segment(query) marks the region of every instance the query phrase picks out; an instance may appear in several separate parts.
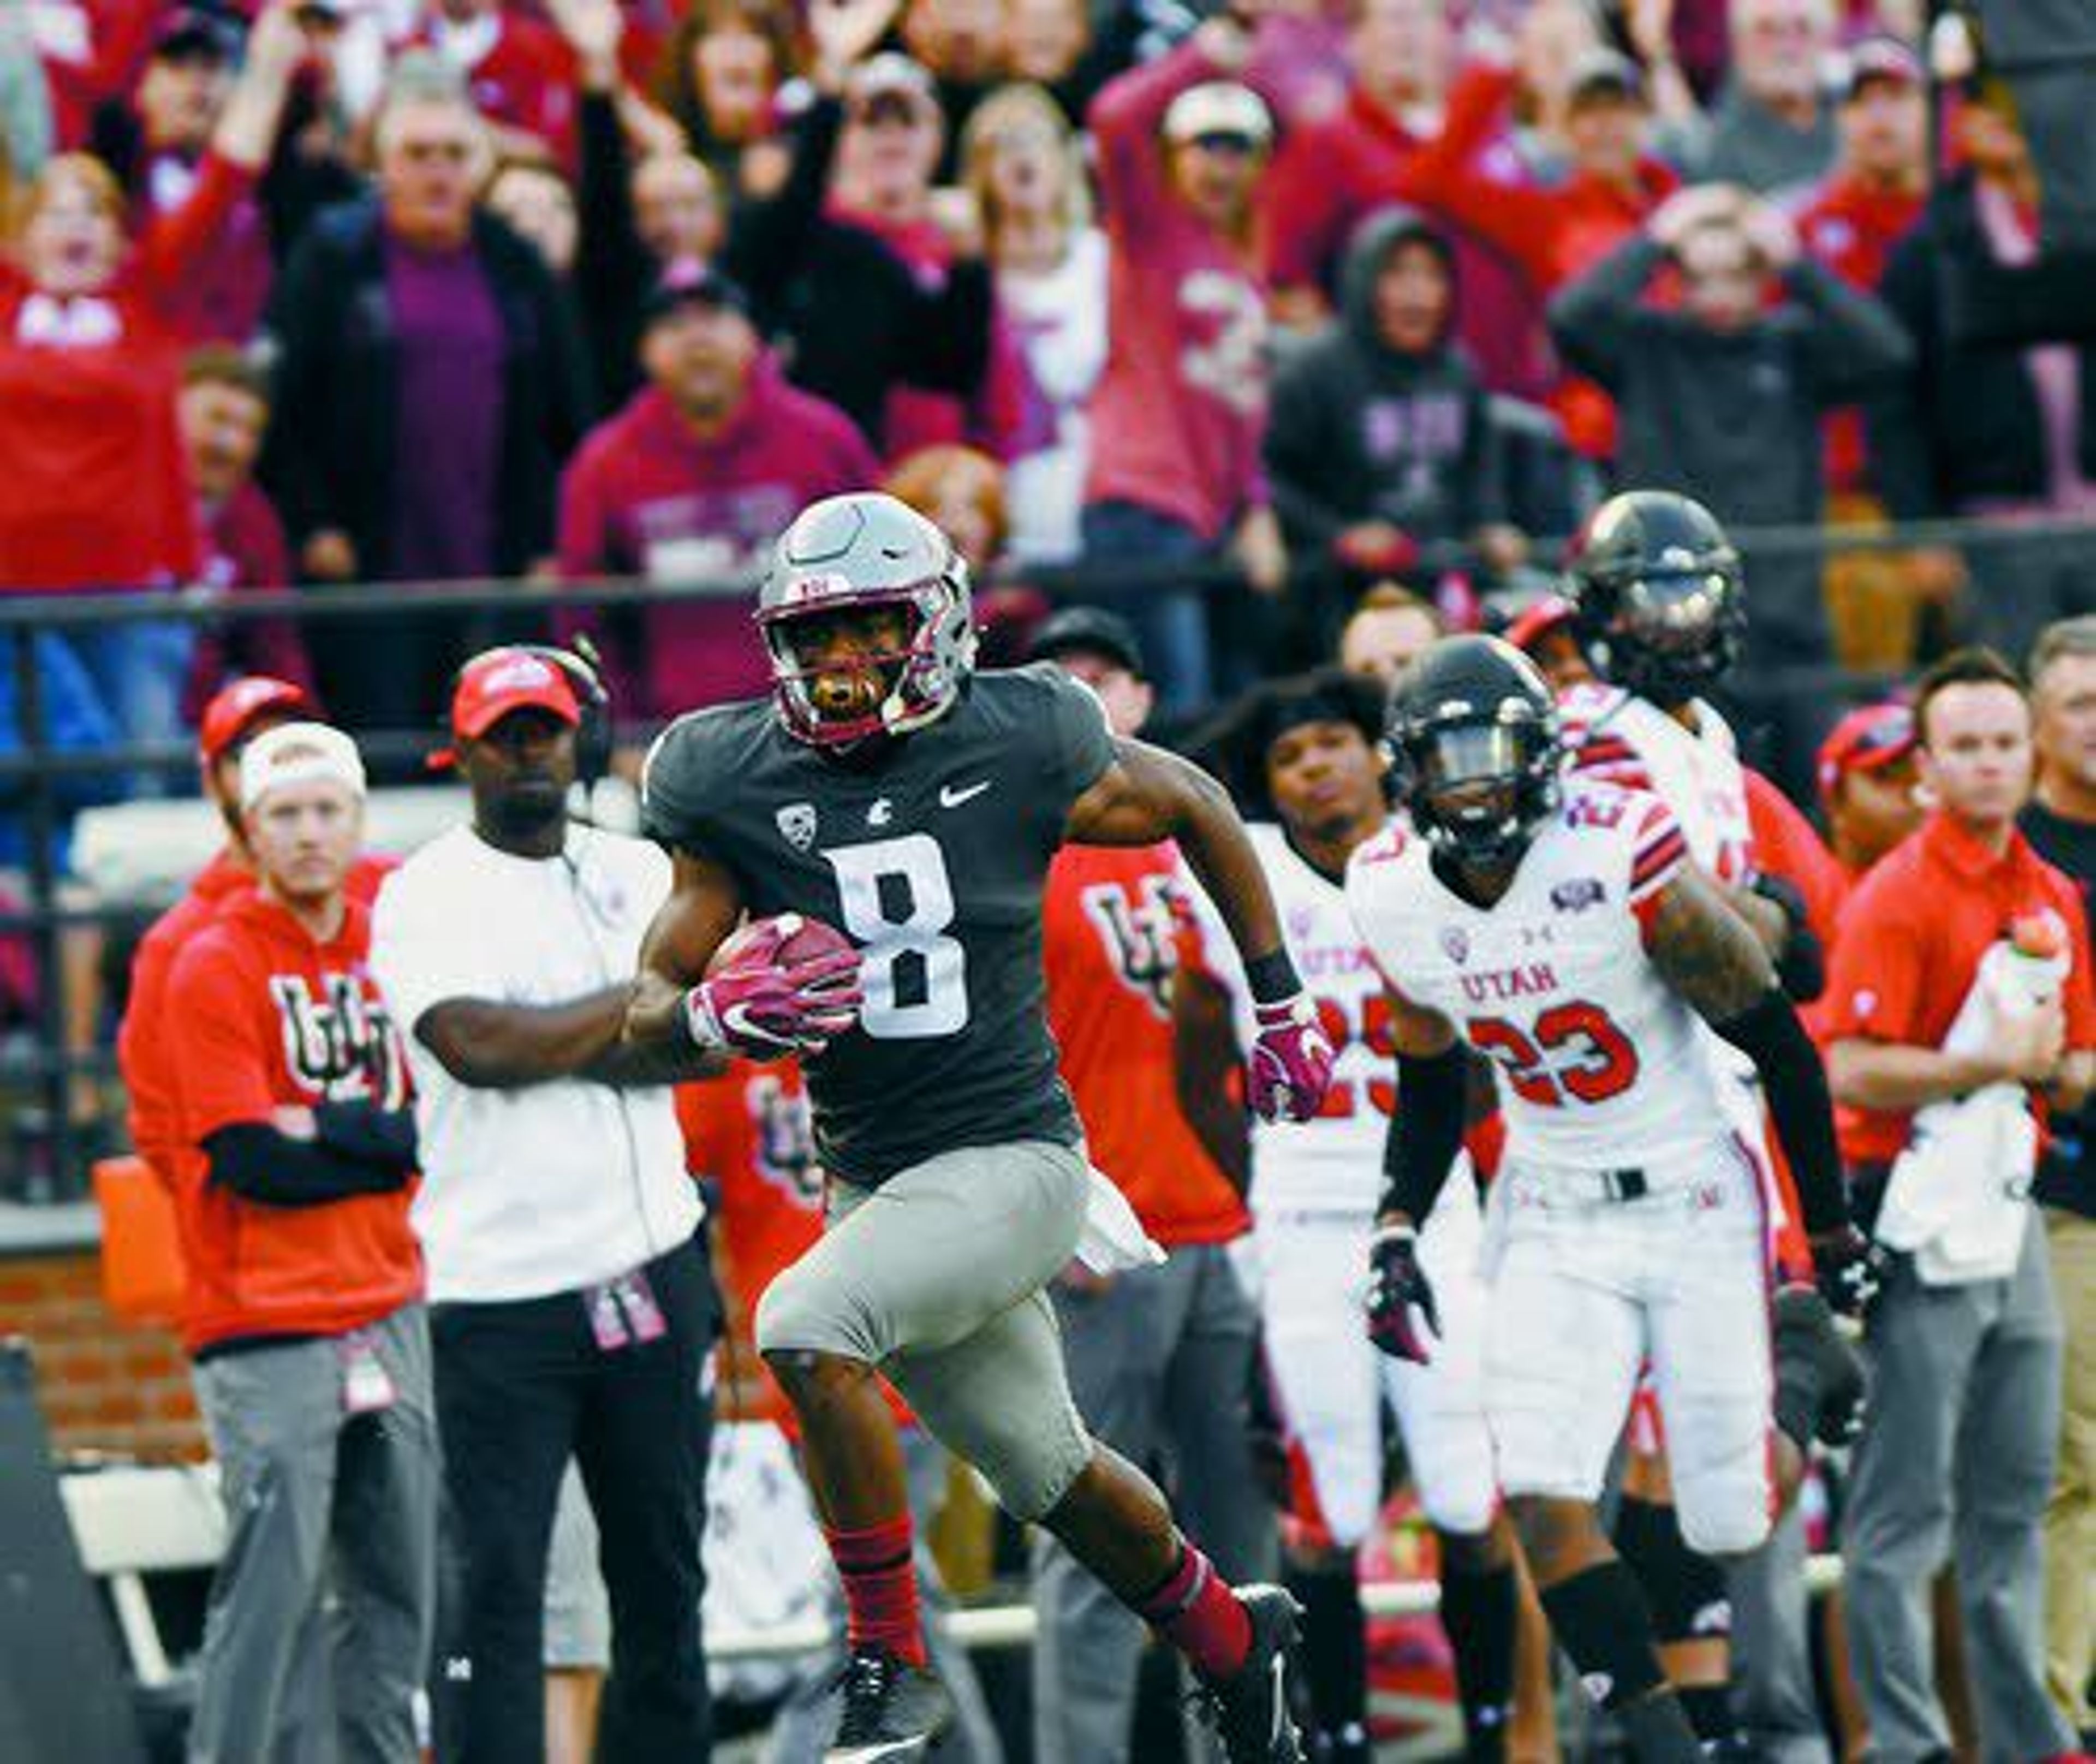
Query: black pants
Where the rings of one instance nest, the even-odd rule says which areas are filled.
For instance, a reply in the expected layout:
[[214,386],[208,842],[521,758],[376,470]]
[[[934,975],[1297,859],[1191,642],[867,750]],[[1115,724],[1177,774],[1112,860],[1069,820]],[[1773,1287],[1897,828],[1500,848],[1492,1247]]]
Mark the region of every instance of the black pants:
[[572,1453],[596,1517],[613,1626],[612,1670],[601,1715],[598,1757],[609,1764],[707,1757],[712,1725],[701,1626],[704,1482],[713,1409],[705,1365],[721,1312],[701,1238],[648,1264],[646,1274],[668,1329],[658,1340],[600,1351],[579,1292],[515,1302],[439,1305],[430,1313],[452,1568],[434,1683],[439,1757],[448,1764],[510,1764],[544,1757],[543,1610],[548,1545],[561,1480]]

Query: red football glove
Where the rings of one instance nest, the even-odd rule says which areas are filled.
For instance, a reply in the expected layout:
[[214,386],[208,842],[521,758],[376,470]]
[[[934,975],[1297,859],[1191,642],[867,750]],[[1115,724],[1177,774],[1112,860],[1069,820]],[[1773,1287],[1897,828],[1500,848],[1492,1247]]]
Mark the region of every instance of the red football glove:
[[797,963],[785,963],[779,952],[802,926],[799,915],[788,914],[753,926],[725,964],[709,979],[687,991],[683,1002],[687,1024],[695,1046],[764,1061],[790,1054],[820,1053],[831,1038],[854,1027],[864,996],[859,981],[861,959],[857,950],[835,950]]
[[1330,1085],[1335,1053],[1323,1030],[1315,1004],[1306,994],[1299,992],[1291,998],[1254,1006],[1257,1035],[1247,1064],[1247,1095],[1251,1107],[1262,1120],[1303,1121],[1314,1117]]

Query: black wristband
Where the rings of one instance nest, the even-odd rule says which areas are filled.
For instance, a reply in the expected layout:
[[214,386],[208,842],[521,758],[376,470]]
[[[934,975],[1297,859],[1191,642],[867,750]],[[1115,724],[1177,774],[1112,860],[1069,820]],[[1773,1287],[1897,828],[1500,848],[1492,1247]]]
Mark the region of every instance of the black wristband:
[[1302,983],[1286,947],[1246,960],[1244,966],[1247,985],[1255,1003],[1271,1003],[1290,998],[1302,991]]

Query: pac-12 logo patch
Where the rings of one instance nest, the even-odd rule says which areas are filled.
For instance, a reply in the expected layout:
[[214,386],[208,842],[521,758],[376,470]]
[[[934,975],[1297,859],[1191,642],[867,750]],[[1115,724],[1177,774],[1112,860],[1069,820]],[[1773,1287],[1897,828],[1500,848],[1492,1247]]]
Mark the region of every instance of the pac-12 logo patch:
[[1459,964],[1467,962],[1469,952],[1469,942],[1466,933],[1461,927],[1449,926],[1443,928],[1440,936],[1441,946],[1450,959]]
[[811,803],[798,802],[781,806],[775,812],[775,821],[780,834],[797,850],[806,851],[813,845],[818,830],[816,810]]
[[1598,879],[1580,876],[1561,882],[1552,888],[1550,897],[1552,907],[1561,911],[1575,913],[1604,901],[1605,892],[1603,884]]

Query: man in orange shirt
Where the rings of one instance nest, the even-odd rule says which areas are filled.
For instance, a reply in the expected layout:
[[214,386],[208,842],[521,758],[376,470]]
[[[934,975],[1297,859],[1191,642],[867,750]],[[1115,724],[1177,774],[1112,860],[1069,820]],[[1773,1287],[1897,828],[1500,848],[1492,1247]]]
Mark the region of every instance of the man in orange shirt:
[[[228,683],[210,700],[199,723],[199,755],[203,791],[225,821],[227,841],[181,898],[148,928],[134,954],[126,1007],[117,1038],[117,1055],[128,1097],[131,1138],[138,1153],[164,1182],[172,1184],[180,1138],[165,1003],[168,980],[186,943],[214,919],[223,906],[255,883],[253,860],[242,826],[238,794],[240,757],[247,743],[271,727],[317,714],[317,707],[304,688],[289,680],[255,675]],[[356,857],[346,885],[350,894],[368,906],[393,862],[368,853]]]
[[[1915,711],[1922,779],[1937,806],[1920,830],[1877,864],[1849,898],[1827,988],[1828,1069],[1860,1216],[1900,1245],[1867,1331],[1872,1376],[1867,1426],[1856,1448],[1844,1543],[1850,1641],[1875,1757],[1896,1764],[1950,1755],[1932,1681],[1927,1588],[1945,1560],[1954,1560],[1983,1747],[1989,1758],[2062,1760],[2074,1753],[2074,1735],[2046,1692],[2041,1642],[2041,1518],[2053,1474],[2061,1402],[2062,1331],[2041,1228],[2028,1198],[2037,1146],[2023,1107],[2079,1102],[2096,1072],[2096,1011],[2085,926],[2076,886],[2038,858],[2016,826],[2033,771],[2031,713],[2017,675],[1989,651],[1946,657],[1923,678]],[[1986,1109],[1998,1124],[1982,1151],[1965,1134]]]
[[[1177,849],[1168,844],[1136,848],[1065,847],[1050,867],[1042,910],[1048,1016],[1094,1162],[1124,1190],[1148,1233],[1168,1251],[1164,1264],[1103,1279],[1073,1265],[1053,1290],[1074,1397],[1088,1426],[1133,1463],[1164,1456],[1175,1470],[1177,1500],[1190,1534],[1231,1582],[1269,1579],[1278,1561],[1277,1518],[1251,1470],[1247,1408],[1257,1337],[1257,1313],[1234,1268],[1229,1247],[1250,1229],[1242,1199],[1210,1158],[1174,1102],[1170,990],[1177,967]],[[1040,1631],[1033,1657],[1034,1752],[1043,1764],[1106,1764],[1128,1757],[1143,1625],[1055,1539],[1036,1532],[1033,1598]],[[1072,607],[1054,616],[1036,637],[1034,657],[1051,660],[1096,692],[1117,735],[1138,732],[1153,701],[1135,633],[1114,613]]]
[[[362,762],[347,736],[315,723],[293,723],[256,738],[241,758],[240,803],[258,880],[190,941],[168,981],[165,1009],[183,1028],[170,1048],[181,1134],[174,1192],[190,1281],[182,1325],[199,1401],[220,1465],[229,1538],[212,1594],[189,1755],[193,1764],[239,1764],[282,1755],[286,1729],[310,1716],[297,1694],[324,1635],[339,1635],[334,1661],[335,1744],[345,1755],[404,1760],[417,1755],[413,1703],[428,1664],[434,1605],[438,1455],[421,1256],[408,1217],[417,1143],[401,1039],[368,972],[369,914],[346,889],[363,829]],[[324,1597],[338,1607],[339,1625],[317,1622]]]

